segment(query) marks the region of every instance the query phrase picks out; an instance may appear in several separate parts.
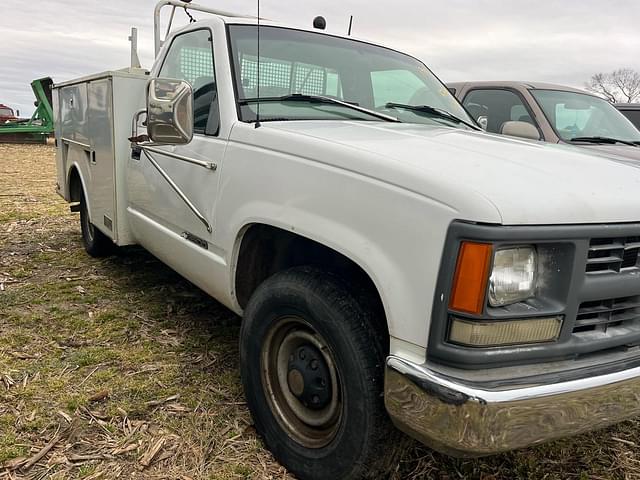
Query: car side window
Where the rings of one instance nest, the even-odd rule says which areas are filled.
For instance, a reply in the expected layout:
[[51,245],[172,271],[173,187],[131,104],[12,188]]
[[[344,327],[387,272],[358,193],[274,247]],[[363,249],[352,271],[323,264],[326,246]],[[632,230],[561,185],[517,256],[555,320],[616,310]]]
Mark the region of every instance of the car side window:
[[194,97],[194,133],[213,135],[217,135],[220,123],[217,89],[215,77],[212,36],[211,31],[207,29],[201,29],[176,36],[173,40],[159,73],[160,77],[184,80],[190,83],[193,89]]
[[622,112],[640,131],[640,110],[622,110]]
[[469,92],[463,100],[463,104],[470,113],[481,125],[486,126],[486,131],[494,133],[501,133],[503,125],[509,121],[519,121],[529,123],[537,127],[529,112],[520,97],[512,91],[499,89],[480,89]]

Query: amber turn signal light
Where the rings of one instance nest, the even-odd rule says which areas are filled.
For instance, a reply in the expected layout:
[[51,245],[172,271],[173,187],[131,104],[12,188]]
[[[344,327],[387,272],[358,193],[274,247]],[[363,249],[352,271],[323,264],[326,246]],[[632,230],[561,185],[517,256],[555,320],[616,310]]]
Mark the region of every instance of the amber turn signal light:
[[449,308],[456,311],[478,315],[482,313],[489,276],[493,248],[491,244],[468,242],[462,242],[458,256]]

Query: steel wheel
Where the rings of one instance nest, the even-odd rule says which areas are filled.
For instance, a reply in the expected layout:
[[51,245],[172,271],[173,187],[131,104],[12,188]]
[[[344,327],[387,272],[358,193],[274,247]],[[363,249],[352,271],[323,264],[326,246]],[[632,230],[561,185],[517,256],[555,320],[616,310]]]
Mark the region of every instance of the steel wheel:
[[300,444],[308,448],[322,448],[331,442],[335,436],[339,426],[342,412],[341,384],[332,354],[324,339],[302,318],[295,316],[286,316],[275,321],[269,331],[261,351],[261,378],[267,394],[267,400],[281,427]]
[[314,267],[301,266],[280,272],[265,280],[252,296],[245,310],[240,336],[241,374],[247,402],[257,432],[274,455],[296,478],[308,480],[361,480],[365,478],[384,478],[391,467],[400,443],[386,413],[383,394],[385,348],[384,341],[388,333],[378,330],[379,323],[373,321],[376,311],[367,298],[354,296],[350,287],[337,276]]

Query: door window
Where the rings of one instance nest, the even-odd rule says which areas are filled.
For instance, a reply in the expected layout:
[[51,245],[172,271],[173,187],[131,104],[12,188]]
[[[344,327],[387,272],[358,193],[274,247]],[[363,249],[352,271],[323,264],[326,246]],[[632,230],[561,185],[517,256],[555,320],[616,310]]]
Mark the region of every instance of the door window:
[[463,104],[471,114],[480,124],[485,125],[488,132],[497,133],[501,133],[503,125],[509,121],[519,121],[529,123],[537,127],[537,126],[529,113],[520,96],[513,92],[508,90],[494,89],[487,89],[485,90],[473,90],[465,96]]
[[622,112],[640,131],[640,110],[623,110]]
[[159,77],[172,78],[188,81],[191,85],[194,93],[194,133],[217,135],[219,128],[219,112],[212,43],[212,33],[208,30],[202,29],[180,35],[174,38],[160,71]]

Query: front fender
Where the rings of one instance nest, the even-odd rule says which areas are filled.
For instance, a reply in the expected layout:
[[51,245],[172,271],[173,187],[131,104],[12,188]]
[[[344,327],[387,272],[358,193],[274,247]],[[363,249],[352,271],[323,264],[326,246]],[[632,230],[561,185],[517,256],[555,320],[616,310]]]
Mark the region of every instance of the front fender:
[[252,224],[265,224],[306,237],[330,248],[349,258],[367,273],[378,290],[384,306],[393,347],[395,339],[415,345],[423,355],[426,347],[430,318],[436,291],[436,281],[448,226],[457,216],[457,212],[424,196],[388,185],[383,182],[305,159],[264,150],[258,155],[230,143],[224,163],[216,214],[217,239],[228,254],[230,291],[233,296],[235,266],[244,231]]

